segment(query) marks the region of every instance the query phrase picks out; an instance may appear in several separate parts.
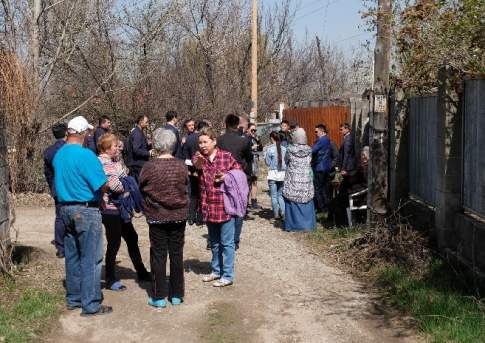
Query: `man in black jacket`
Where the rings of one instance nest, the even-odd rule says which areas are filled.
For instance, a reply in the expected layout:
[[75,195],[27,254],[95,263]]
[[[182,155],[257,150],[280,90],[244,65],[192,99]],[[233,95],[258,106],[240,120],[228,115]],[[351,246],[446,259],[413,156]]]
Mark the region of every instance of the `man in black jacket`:
[[252,155],[251,144],[248,138],[239,132],[238,128],[240,119],[237,115],[231,114],[227,115],[225,120],[226,130],[224,134],[218,137],[217,142],[217,146],[222,149],[230,152],[236,160],[241,166],[245,173],[249,176],[251,175],[251,169]]
[[[225,118],[226,132],[217,139],[217,146],[222,149],[230,152],[238,163],[239,163],[249,179],[251,174],[252,154],[251,144],[250,140],[239,132],[238,128],[240,119],[237,115],[229,114]],[[235,223],[235,244],[237,250],[239,245],[243,222],[242,218],[237,217]]]
[[64,240],[65,228],[60,212],[61,207],[58,201],[54,183],[54,170],[52,162],[57,151],[65,144],[67,131],[67,125],[63,123],[55,125],[52,129],[53,134],[57,142],[45,149],[43,156],[44,158],[44,174],[49,187],[50,193],[55,202],[56,213],[55,222],[55,237],[53,242],[57,251],[56,256],[60,258],[64,258]]
[[173,152],[173,156],[179,159],[183,159],[182,145],[181,142],[180,133],[177,127],[176,127],[178,120],[178,116],[177,112],[173,111],[168,111],[165,116],[167,124],[163,126],[163,128],[171,131],[175,134],[176,138],[176,144]]
[[147,141],[146,137],[143,131],[148,125],[149,121],[147,116],[143,115],[138,117],[135,127],[130,134],[128,138],[126,147],[127,153],[126,160],[125,162],[130,171],[130,175],[134,177],[138,182],[138,177],[141,170],[145,162],[149,160],[150,156],[152,155],[152,151],[150,146]]
[[340,126],[340,132],[343,136],[343,142],[340,148],[339,153],[337,164],[343,176],[348,174],[356,169],[356,161],[355,150],[354,139],[351,133],[351,129],[349,123],[345,123]]

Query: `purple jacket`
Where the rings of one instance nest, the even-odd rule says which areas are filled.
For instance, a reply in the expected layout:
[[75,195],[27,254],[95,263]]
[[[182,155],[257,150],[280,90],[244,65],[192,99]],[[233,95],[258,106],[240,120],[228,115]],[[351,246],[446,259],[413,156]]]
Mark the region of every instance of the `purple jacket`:
[[221,189],[223,193],[224,201],[224,207],[226,214],[243,218],[246,214],[248,199],[249,189],[246,174],[241,170],[237,169],[233,169],[224,174],[224,181],[221,186]]

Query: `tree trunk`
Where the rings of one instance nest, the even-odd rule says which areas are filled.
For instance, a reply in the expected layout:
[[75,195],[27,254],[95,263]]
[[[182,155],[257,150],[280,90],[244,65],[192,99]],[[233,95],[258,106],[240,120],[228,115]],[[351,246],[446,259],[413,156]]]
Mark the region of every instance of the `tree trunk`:
[[7,158],[7,154],[5,121],[5,116],[3,111],[0,107],[0,273],[9,272],[11,267],[11,251],[10,234],[9,201],[9,183]]

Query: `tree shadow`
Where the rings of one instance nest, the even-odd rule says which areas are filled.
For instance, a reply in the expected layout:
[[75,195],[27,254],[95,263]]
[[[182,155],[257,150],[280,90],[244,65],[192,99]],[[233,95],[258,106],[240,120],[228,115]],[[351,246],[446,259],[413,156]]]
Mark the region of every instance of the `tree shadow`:
[[206,261],[201,261],[198,259],[191,259],[184,261],[184,269],[186,273],[192,272],[198,275],[201,275],[210,274],[211,270],[211,267],[210,262]]
[[264,208],[257,211],[252,212],[253,216],[257,216],[263,219],[269,220],[273,218],[273,212],[271,209],[267,208]]

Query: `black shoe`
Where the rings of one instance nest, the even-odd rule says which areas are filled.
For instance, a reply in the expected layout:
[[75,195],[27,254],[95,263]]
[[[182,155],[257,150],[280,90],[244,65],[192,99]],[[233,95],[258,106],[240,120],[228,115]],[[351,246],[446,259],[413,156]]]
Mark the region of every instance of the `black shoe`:
[[91,313],[81,313],[80,315],[84,317],[87,317],[101,315],[109,314],[113,312],[113,308],[110,306],[101,305],[97,312]]
[[56,253],[56,257],[61,259],[65,257],[64,253],[59,251],[57,252]]
[[239,248],[239,243],[236,243],[235,246],[235,250],[238,250]]

